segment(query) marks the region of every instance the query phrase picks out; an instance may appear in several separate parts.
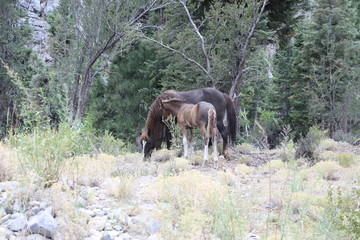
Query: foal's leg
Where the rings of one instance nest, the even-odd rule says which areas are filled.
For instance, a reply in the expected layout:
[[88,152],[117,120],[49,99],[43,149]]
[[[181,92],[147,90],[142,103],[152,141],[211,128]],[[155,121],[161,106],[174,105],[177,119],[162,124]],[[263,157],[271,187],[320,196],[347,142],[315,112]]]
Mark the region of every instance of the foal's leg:
[[217,145],[217,129],[215,128],[213,132],[214,134],[213,139],[212,137],[213,141],[213,147],[214,163],[214,168],[216,168],[217,170],[218,166],[218,160]]
[[194,153],[193,142],[193,130],[194,129],[190,128],[188,129],[189,133],[187,136],[188,136],[189,148],[189,155],[192,155]]
[[187,134],[187,130],[185,126],[181,125],[180,124],[180,129],[182,133],[183,137],[184,153],[184,157],[187,158],[188,156],[188,147]]
[[202,166],[205,166],[206,162],[207,162],[209,157],[208,154],[209,137],[206,132],[205,126],[201,126],[200,128],[200,132],[203,138],[204,142],[204,158]]

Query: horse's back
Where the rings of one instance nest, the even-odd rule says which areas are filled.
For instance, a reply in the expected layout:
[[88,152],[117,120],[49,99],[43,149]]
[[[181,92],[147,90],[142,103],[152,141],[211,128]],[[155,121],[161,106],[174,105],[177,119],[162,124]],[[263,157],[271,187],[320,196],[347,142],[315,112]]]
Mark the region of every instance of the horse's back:
[[215,108],[211,103],[203,101],[201,101],[197,104],[198,106],[198,111],[199,117],[202,122],[207,122],[209,117],[209,110],[214,110],[215,114],[216,113],[216,109]]

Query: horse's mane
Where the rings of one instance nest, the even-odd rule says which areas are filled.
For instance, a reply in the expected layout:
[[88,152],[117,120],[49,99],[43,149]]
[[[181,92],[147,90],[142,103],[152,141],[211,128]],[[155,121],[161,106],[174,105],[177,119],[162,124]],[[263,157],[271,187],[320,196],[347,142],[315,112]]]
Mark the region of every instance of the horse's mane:
[[161,101],[173,98],[176,94],[176,91],[172,90],[169,90],[162,93],[162,94],[157,97],[151,105],[148,113],[144,131],[143,132],[140,138],[142,140],[148,139],[150,134],[155,136],[157,139],[162,137],[163,132],[164,124],[162,124],[162,118]]

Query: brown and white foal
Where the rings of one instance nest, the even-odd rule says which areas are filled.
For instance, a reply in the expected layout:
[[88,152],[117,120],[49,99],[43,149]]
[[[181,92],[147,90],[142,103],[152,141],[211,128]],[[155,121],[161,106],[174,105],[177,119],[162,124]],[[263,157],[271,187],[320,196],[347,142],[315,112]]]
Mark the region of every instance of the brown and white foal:
[[[208,150],[210,137],[212,139],[213,147],[214,164],[214,168],[218,168],[217,140],[216,138],[217,132],[216,123],[217,125],[216,115],[216,111],[213,105],[210,103],[202,101],[196,104],[191,104],[184,101],[180,99],[173,98],[166,100],[162,100],[162,108],[164,120],[170,115],[175,116],[180,127],[183,136],[184,152],[184,157],[187,158],[189,154],[189,149],[188,142],[192,150],[193,134],[193,128],[199,128],[204,141],[204,157],[203,166],[205,165],[209,158]],[[190,133],[187,132],[188,128]]]

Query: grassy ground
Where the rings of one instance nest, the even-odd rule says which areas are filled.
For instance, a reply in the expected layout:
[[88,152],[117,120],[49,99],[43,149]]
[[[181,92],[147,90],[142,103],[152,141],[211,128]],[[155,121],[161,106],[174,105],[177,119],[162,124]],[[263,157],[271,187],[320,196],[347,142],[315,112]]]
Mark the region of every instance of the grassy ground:
[[50,181],[28,165],[24,166],[23,156],[19,151],[4,144],[0,145],[0,181],[16,180],[20,185],[25,187],[23,191],[14,192],[7,200],[9,204],[17,200],[24,205],[39,195],[53,199],[52,205],[57,213],[66,224],[60,224],[59,231],[81,233],[85,236],[87,231],[88,217],[78,214],[78,210],[97,201],[93,195],[84,192],[84,187],[98,187],[104,191],[112,208],[126,207],[129,216],[140,214],[144,205],[149,204],[156,206],[151,215],[161,223],[161,229],[155,234],[160,239],[249,239],[249,235],[253,234],[253,240],[257,236],[262,239],[274,240],[281,239],[358,239],[360,218],[359,213],[360,149],[344,143],[338,143],[325,138],[317,148],[315,163],[304,159],[294,159],[292,146],[286,146],[274,150],[262,151],[246,144],[235,147],[231,150],[231,161],[220,159],[220,167],[214,170],[211,163],[204,167],[195,163],[201,162],[202,153],[200,151],[190,159],[178,158],[174,152],[165,150],[156,153],[154,159],[166,159],[161,162],[156,161],[144,162],[140,153],[123,153],[115,156],[103,153],[91,155],[67,156],[56,167],[57,178]]

